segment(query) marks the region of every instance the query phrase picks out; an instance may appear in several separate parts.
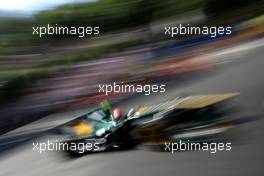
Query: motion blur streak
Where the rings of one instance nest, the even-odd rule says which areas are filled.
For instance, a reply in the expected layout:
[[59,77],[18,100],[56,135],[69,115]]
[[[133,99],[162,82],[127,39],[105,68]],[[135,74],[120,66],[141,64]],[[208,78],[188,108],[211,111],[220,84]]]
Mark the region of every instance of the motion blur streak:
[[[263,171],[263,132],[264,84],[263,80],[264,18],[264,0],[239,1],[231,0],[166,0],[162,1],[136,0],[125,1],[117,0],[99,0],[97,1],[80,1],[51,8],[37,8],[42,10],[32,12],[28,7],[19,11],[1,8],[0,13],[0,161],[0,175],[88,175],[160,175],[165,173],[169,175],[261,175]],[[167,152],[151,152],[153,145],[165,141],[155,138],[155,142],[145,141],[134,150],[85,155],[71,162],[65,162],[66,158],[56,152],[46,152],[42,156],[32,150],[32,141],[39,141],[55,137],[52,132],[62,125],[94,109],[102,101],[107,99],[112,107],[120,107],[124,115],[132,108],[138,108],[138,113],[144,112],[147,105],[156,104],[166,108],[166,101],[179,96],[183,97],[212,94],[231,93],[239,93],[236,98],[226,102],[225,109],[232,109],[221,122],[221,126],[207,128],[206,132],[222,130],[220,134],[210,133],[210,141],[232,142],[232,151],[213,154],[199,151],[177,152],[172,155]],[[76,35],[47,35],[40,37],[32,35],[32,26],[47,26],[47,24],[69,27],[90,26],[100,26],[100,34],[96,36],[87,36],[80,38]],[[176,35],[172,38],[164,34],[164,26],[217,26],[230,26],[232,31],[231,35],[219,34],[214,37],[207,35]],[[162,93],[152,93],[148,96],[134,92],[111,92],[107,94],[98,91],[98,85],[111,85],[115,82],[130,85],[166,85],[166,91]],[[206,133],[199,128],[203,125],[183,122],[176,124],[167,123],[173,128],[180,129],[189,125],[198,132],[181,133],[173,135],[180,137]],[[213,99],[200,100],[196,105],[205,105]],[[213,118],[212,123],[220,122]]]

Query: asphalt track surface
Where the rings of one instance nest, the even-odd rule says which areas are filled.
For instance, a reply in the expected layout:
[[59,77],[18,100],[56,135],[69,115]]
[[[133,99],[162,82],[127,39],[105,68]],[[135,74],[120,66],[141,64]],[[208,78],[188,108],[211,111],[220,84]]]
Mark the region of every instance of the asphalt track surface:
[[[203,176],[208,175],[230,175],[235,176],[262,175],[264,171],[263,165],[264,159],[264,142],[263,138],[264,132],[263,128],[264,122],[261,118],[264,110],[264,67],[263,50],[263,46],[242,54],[240,61],[233,63],[212,73],[208,72],[209,76],[182,83],[178,85],[172,85],[167,90],[166,94],[162,95],[139,96],[122,103],[123,108],[133,107],[136,104],[160,102],[177,95],[186,94],[202,94],[228,92],[240,92],[241,94],[233,103],[238,107],[239,111],[237,115],[242,117],[246,116],[254,118],[256,114],[260,119],[245,123],[235,128],[229,135],[232,136],[232,150],[229,152],[217,152],[215,155],[208,152],[197,151],[172,153],[147,150],[141,147],[134,150],[118,152],[98,153],[84,156],[77,159],[70,160],[59,153],[55,152],[45,152],[40,154],[32,150],[32,141],[30,140],[18,146],[18,142],[14,141],[24,138],[14,136],[14,139],[1,139],[0,148],[4,149],[7,144],[14,146],[14,148],[0,155],[0,176],[8,175],[12,176],[19,175],[33,176],[40,175],[57,175],[65,176],[72,175],[76,176],[81,175],[104,176],[134,176],[138,175],[147,176],[174,175],[184,176],[189,175]],[[71,115],[69,111],[68,115]]]

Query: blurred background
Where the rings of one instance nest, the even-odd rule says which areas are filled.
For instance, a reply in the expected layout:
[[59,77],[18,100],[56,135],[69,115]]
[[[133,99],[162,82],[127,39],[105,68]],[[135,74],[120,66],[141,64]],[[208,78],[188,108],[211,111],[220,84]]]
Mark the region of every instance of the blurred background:
[[[263,59],[264,9],[264,0],[220,0],[131,0],[127,1],[117,0],[55,0],[51,2],[42,0],[10,0],[0,2],[0,164],[0,174],[23,175],[45,174],[114,175],[155,175],[165,173],[171,174],[190,175],[196,174],[201,175],[244,175],[261,173],[262,169],[260,164],[263,160],[263,152],[259,149],[263,146],[261,121],[264,105]],[[159,102],[180,95],[189,95],[214,93],[241,92],[240,96],[235,103],[240,110],[235,116],[244,117],[250,117],[250,122],[237,130],[239,148],[231,153],[212,156],[208,154],[191,152],[182,152],[177,156],[171,156],[167,154],[142,151],[132,151],[125,153],[91,155],[74,162],[63,162],[53,156],[36,156],[32,154],[31,147],[22,148],[26,142],[48,130],[75,117],[98,105],[101,100],[108,99],[113,106],[120,105],[125,111],[130,108],[141,104]],[[64,26],[100,26],[100,36],[81,38],[67,35],[39,37],[32,35],[32,26],[45,26],[49,24]],[[165,94],[153,94],[149,96],[138,94],[113,93],[107,96],[102,93],[98,93],[98,84],[109,84],[115,81],[131,84],[154,84],[158,83],[167,85]],[[164,26],[176,26],[180,24],[188,24],[195,26],[232,26],[232,34],[228,36],[222,35],[214,38],[204,35],[187,35],[170,38],[164,35]],[[24,165],[15,165],[20,161],[27,160]],[[33,164],[33,170],[27,169]],[[247,172],[242,168],[247,166]]]

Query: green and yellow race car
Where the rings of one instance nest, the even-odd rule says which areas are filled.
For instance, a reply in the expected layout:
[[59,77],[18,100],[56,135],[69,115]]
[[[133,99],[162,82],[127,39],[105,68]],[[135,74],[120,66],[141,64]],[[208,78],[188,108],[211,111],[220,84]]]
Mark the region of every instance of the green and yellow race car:
[[199,138],[199,139],[208,139],[208,136],[225,131],[232,127],[232,121],[228,115],[229,110],[224,104],[230,99],[237,96],[240,93],[226,93],[222,94],[199,95],[182,97],[177,97],[171,100],[155,105],[141,105],[137,108],[133,108],[126,114],[122,114],[119,107],[112,109],[107,101],[102,101],[100,108],[99,108],[81,116],[56,128],[57,133],[59,133],[61,137],[57,142],[68,147],[66,151],[75,156],[81,154],[89,152],[109,151],[114,150],[120,150],[132,148],[140,144],[155,145],[170,140]]

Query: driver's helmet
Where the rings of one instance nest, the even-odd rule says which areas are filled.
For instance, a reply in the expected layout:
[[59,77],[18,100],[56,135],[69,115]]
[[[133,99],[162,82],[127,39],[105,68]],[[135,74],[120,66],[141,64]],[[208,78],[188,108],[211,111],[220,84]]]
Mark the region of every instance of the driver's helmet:
[[114,120],[119,121],[117,120],[121,119],[122,115],[120,107],[116,107],[115,109],[114,107],[113,114]]
[[105,100],[101,102],[100,105],[100,106],[102,110],[105,114],[110,115],[111,113],[111,108],[109,102],[106,100]]

